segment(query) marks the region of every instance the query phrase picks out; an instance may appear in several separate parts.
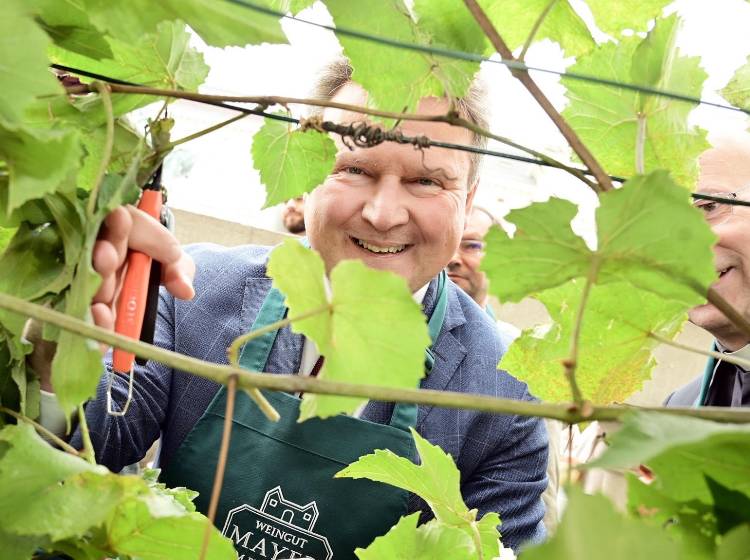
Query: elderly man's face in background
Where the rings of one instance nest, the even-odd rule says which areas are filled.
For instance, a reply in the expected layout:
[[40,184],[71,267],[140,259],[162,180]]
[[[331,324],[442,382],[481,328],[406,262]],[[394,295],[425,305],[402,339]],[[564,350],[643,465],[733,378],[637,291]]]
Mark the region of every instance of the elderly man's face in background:
[[454,254],[447,268],[448,276],[482,307],[486,304],[488,281],[486,275],[479,269],[484,253],[484,238],[492,224],[492,220],[487,213],[477,208],[473,208],[469,216],[459,247]]
[[[719,240],[714,248],[716,270],[720,277],[712,287],[746,318],[750,319],[750,207],[733,206],[730,211],[708,221]],[[745,142],[732,142],[707,151],[700,157],[700,174],[696,192],[708,194],[723,194],[736,193],[738,199],[750,200],[750,138]],[[706,304],[690,309],[689,316],[692,322],[710,332],[729,350],[734,351],[748,343],[747,339],[714,305]],[[707,216],[711,216],[711,207],[705,207]]]

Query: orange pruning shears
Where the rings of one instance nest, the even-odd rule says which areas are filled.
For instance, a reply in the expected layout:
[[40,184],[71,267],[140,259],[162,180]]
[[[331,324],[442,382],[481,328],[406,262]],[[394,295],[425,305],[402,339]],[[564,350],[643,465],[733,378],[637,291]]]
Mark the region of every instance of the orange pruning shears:
[[[161,264],[144,253],[138,251],[130,250],[127,257],[127,267],[124,280],[117,304],[115,327],[115,332],[134,339],[139,339],[148,343],[153,343],[161,270]],[[160,165],[150,180],[143,188],[140,200],[137,207],[159,221],[167,227],[168,221],[166,209],[163,205],[165,201],[165,193],[161,182],[162,166]],[[113,354],[112,368],[116,372],[132,376],[134,361],[143,366],[148,360],[136,359],[134,354],[115,347]]]

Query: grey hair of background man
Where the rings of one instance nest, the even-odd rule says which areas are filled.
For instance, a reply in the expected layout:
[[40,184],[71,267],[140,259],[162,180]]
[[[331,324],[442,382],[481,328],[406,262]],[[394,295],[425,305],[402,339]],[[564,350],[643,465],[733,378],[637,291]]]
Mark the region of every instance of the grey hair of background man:
[[[322,100],[331,100],[343,86],[352,80],[353,69],[348,59],[341,57],[332,61],[321,69],[311,93],[312,98]],[[485,86],[479,78],[475,77],[467,93],[464,97],[455,100],[455,109],[461,117],[486,130],[489,126],[489,102]],[[477,182],[482,158],[482,154],[469,152],[470,163],[469,186],[470,190]],[[487,144],[487,137],[472,132],[472,145],[483,150]],[[310,110],[312,115],[322,115],[325,108],[321,107],[314,107]]]

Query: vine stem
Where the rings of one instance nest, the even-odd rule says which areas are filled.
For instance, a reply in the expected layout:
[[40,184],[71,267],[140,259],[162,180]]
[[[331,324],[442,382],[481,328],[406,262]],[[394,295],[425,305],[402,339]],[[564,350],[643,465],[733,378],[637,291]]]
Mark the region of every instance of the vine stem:
[[[614,188],[610,178],[598,162],[570,126],[556,109],[531,77],[527,71],[514,69],[510,72],[520,81],[550,118],[575,152],[597,181],[596,190],[607,191]],[[517,62],[509,48],[479,5],[476,0],[464,0],[465,4],[502,58]]]
[[576,379],[576,372],[578,359],[580,339],[583,326],[583,321],[588,301],[592,286],[596,280],[600,264],[599,259],[593,259],[583,289],[575,318],[574,328],[571,339],[571,343],[569,357],[563,361],[566,376],[570,385],[573,400],[580,409],[582,413],[585,413],[584,406],[584,400]]
[[227,384],[227,398],[225,408],[225,414],[220,448],[210,501],[207,516],[207,522],[204,532],[200,555],[200,560],[205,560],[215,519],[224,478],[232,429],[237,385],[237,375],[230,375]]
[[259,388],[277,391],[311,393],[354,397],[387,402],[405,402],[449,408],[470,409],[481,412],[550,418],[573,424],[595,420],[618,421],[631,411],[661,412],[674,415],[695,417],[719,422],[750,423],[750,410],[721,407],[705,407],[698,409],[690,407],[639,407],[620,405],[591,406],[590,413],[584,416],[570,403],[558,404],[526,401],[446,391],[419,389],[399,389],[370,385],[339,382],[294,374],[278,374],[254,373],[234,366],[215,364],[128,338],[51,309],[0,292],[0,308],[51,324],[84,337],[118,347],[137,355],[221,384],[227,384],[230,376],[235,375],[240,389]]
[[635,152],[635,169],[638,174],[645,174],[645,150],[647,127],[647,120],[645,114],[639,112],[637,118],[637,126]]
[[194,133],[169,143],[159,151],[167,151],[172,149],[175,147],[196,139],[201,137],[247,117],[251,113],[242,113],[238,115],[207,128]]
[[91,464],[96,464],[95,452],[93,446],[90,436],[89,428],[88,427],[83,404],[79,404],[78,407],[79,425],[81,433],[83,445],[83,449],[80,455]]
[[[231,344],[227,351],[229,363],[233,366],[239,367],[239,361],[240,349],[248,342],[262,335],[282,328],[296,321],[305,319],[329,310],[331,306],[327,304],[296,316],[283,319],[264,327],[237,337]],[[267,418],[276,423],[281,417],[276,410],[265,397],[257,388],[250,388],[246,391],[256,403]]]
[[534,24],[517,59],[520,62],[524,62],[526,54],[534,39],[543,22],[558,0],[549,0],[549,1],[534,23]]
[[110,92],[110,84],[97,81],[90,85],[100,94],[106,117],[106,134],[103,152],[99,168],[90,193],[87,205],[87,214],[89,218],[93,217],[95,213],[99,190],[106,174],[107,169],[110,163],[114,144],[114,116]]
[[80,453],[68,443],[40,424],[28,417],[22,414],[0,405],[0,412],[7,414],[19,420],[30,424],[39,433],[66,452],[72,455],[80,456]]
[[[147,95],[176,98],[215,105],[220,102],[252,103],[263,106],[299,104],[304,105],[339,109],[360,114],[405,121],[440,122],[467,129],[482,136],[489,138],[543,160],[547,164],[567,172],[583,182],[596,191],[596,184],[585,177],[580,170],[565,164],[547,155],[517,143],[505,137],[495,134],[464,119],[452,112],[444,115],[427,115],[411,113],[403,113],[379,110],[362,106],[341,103],[329,100],[275,96],[228,96],[205,94],[183,91],[110,83],[109,86],[112,92],[119,93]],[[83,84],[67,88],[68,93],[83,93],[92,91],[90,85]]]
[[717,351],[700,349],[689,346],[669,339],[648,331],[647,336],[663,344],[692,353],[714,358],[737,365],[747,370],[750,370],[750,360],[741,358],[730,354],[725,354]]

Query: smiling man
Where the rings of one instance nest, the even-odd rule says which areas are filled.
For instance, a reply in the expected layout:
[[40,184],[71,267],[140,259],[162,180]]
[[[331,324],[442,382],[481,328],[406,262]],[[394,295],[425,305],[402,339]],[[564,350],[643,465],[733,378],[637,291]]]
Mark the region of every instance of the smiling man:
[[[222,500],[216,520],[244,558],[258,558],[251,515],[269,516],[265,508],[279,509],[279,501],[290,505],[279,513],[287,521],[308,511],[304,528],[329,543],[336,559],[353,558],[354,546],[364,547],[408,512],[421,511],[429,518],[429,508],[414,497],[387,486],[332,478],[348,460],[384,448],[414,458],[409,426],[451,454],[461,472],[461,491],[468,508],[501,513],[503,543],[512,547],[543,537],[541,494],[546,485],[547,442],[543,423],[539,419],[455,410],[369,402],[358,416],[294,422],[269,423],[249,400],[239,397]],[[459,244],[477,180],[478,156],[445,149],[414,150],[413,146],[385,143],[369,148],[350,149],[339,140],[335,166],[328,179],[305,199],[305,219],[310,245],[321,254],[328,272],[343,259],[359,259],[371,267],[394,272],[404,278],[438,333],[431,348],[435,360],[421,384],[423,388],[475,393],[522,400],[531,400],[526,385],[495,368],[503,351],[492,320],[452,283],[441,281],[441,273]],[[226,363],[226,348],[239,334],[271,324],[287,312],[265,273],[270,248],[248,246],[226,249],[204,245],[193,247],[188,258],[164,229],[132,208],[119,210],[109,218],[95,251],[95,267],[104,278],[102,290],[95,298],[94,315],[100,325],[111,326],[115,288],[127,246],[147,252],[164,263],[166,289],[162,294],[154,343],[205,360]],[[134,396],[125,417],[106,414],[106,374],[95,399],[85,407],[98,460],[115,470],[139,460],[160,435],[159,462],[165,482],[199,490],[198,509],[206,508],[220,442],[224,389],[215,383],[151,362],[136,369]],[[250,343],[243,352],[242,365],[256,371],[313,375],[322,367],[315,345],[286,327],[274,332],[268,345]],[[348,64],[332,64],[317,90],[321,97],[343,103],[366,105],[366,92],[350,80]],[[406,121],[398,127],[405,135],[422,135],[445,142],[482,145],[484,140],[463,129],[440,123]],[[454,105],[461,115],[484,127],[482,96],[475,90]],[[445,114],[451,106],[448,100],[427,98],[416,109],[423,115]],[[114,375],[113,406],[122,408],[127,398],[127,376]],[[362,115],[327,108],[324,119],[344,123],[361,122]],[[281,395],[293,418],[300,399]],[[295,557],[319,554],[295,548]],[[189,280],[196,269],[194,293]]]
[[[717,239],[714,249],[716,270],[720,277],[712,287],[747,319],[750,319],[750,207],[697,199],[694,205],[702,210]],[[750,134],[738,138],[724,139],[700,156],[700,173],[696,192],[729,199],[750,200]],[[713,406],[750,407],[750,372],[725,361],[711,358],[708,362],[703,374],[668,397],[665,404],[669,406]],[[750,360],[750,339],[713,305],[707,303],[689,310],[690,321],[711,333],[715,338],[716,350]]]

